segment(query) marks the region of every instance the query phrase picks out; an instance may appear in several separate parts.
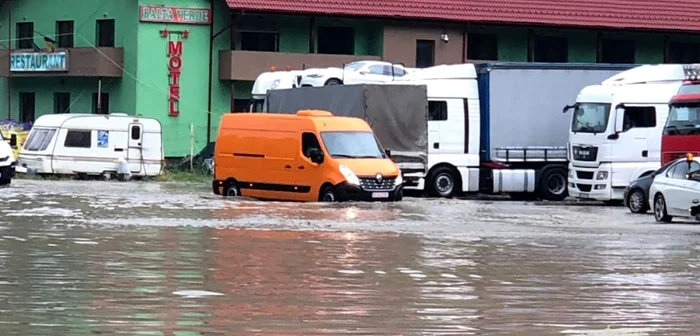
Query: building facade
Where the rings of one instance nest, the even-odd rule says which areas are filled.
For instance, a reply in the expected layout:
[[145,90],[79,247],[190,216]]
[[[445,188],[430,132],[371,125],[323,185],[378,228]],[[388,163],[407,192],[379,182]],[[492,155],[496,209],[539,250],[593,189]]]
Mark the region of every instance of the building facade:
[[243,110],[248,102],[255,77],[273,67],[277,69],[340,66],[353,61],[371,59],[402,63],[409,67],[425,67],[438,64],[486,61],[617,63],[681,63],[700,62],[700,10],[666,0],[652,2],[627,0],[585,1],[573,8],[543,0],[536,6],[530,0],[528,6],[505,0],[443,1],[438,5],[426,0],[413,1],[411,7],[390,8],[385,1],[361,0],[351,1],[327,0],[322,7],[301,1],[287,2],[268,0],[52,0],[52,6],[46,7],[46,0],[0,0],[0,107],[0,117],[29,122],[41,115],[51,113],[125,113],[159,118],[163,126],[165,153],[167,157],[181,157],[190,153],[192,136],[196,152],[215,138],[222,113]]

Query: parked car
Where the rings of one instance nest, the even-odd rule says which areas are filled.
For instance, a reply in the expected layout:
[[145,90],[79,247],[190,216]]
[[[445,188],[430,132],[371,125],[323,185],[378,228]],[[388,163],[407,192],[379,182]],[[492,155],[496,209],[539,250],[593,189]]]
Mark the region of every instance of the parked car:
[[654,172],[644,175],[633,181],[630,184],[624,191],[624,205],[633,213],[644,214],[650,209],[648,204],[649,190],[653,181],[656,176],[665,172],[667,168],[675,162],[669,162]]
[[399,64],[395,64],[381,61],[358,61],[347,64],[342,68],[335,67],[308,69],[304,71],[299,82],[300,86],[312,86],[316,87],[330,85],[355,84],[360,84],[383,83],[392,81],[395,77],[401,77],[408,73],[405,67]]
[[681,159],[673,162],[665,172],[656,176],[650,188],[648,201],[651,208],[653,206],[655,218],[657,222],[671,222],[673,217],[682,217],[691,218],[695,217],[694,210],[700,203],[700,160],[689,154],[685,159]]

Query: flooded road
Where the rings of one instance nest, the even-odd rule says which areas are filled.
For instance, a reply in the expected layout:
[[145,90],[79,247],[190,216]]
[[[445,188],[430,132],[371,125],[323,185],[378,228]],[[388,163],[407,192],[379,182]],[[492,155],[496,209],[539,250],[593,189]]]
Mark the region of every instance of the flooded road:
[[656,224],[652,215],[632,215],[623,208],[497,201],[407,199],[400,204],[290,204],[224,200],[213,196],[206,186],[167,184],[17,180],[0,198],[0,331],[2,335],[387,335],[695,335],[700,327],[697,317],[700,306],[700,226],[689,223]]

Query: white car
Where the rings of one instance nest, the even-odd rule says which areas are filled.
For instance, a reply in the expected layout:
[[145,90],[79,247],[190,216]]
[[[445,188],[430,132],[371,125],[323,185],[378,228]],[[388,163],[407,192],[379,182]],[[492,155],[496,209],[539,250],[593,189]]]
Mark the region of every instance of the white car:
[[700,204],[700,160],[689,155],[689,158],[679,159],[663,173],[656,176],[653,181],[649,191],[649,205],[654,211],[656,221],[661,222],[671,222],[673,217],[697,218],[697,211]]
[[344,68],[331,67],[329,68],[320,68],[306,69],[302,75],[299,82],[300,86],[312,86],[316,87],[329,85],[385,83],[391,81],[395,78],[404,76],[408,72],[406,68],[399,64],[395,64],[381,61],[358,61],[347,64]]

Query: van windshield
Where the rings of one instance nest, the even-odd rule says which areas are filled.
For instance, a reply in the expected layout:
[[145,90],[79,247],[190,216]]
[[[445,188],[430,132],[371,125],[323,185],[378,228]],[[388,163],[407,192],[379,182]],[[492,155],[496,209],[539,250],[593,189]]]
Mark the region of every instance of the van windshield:
[[666,125],[664,129],[664,134],[669,135],[683,135],[700,134],[700,103],[687,103],[683,104],[672,104],[670,110]]
[[608,123],[608,119],[610,112],[611,104],[603,103],[580,103],[576,105],[573,115],[571,129],[572,133],[601,133],[605,132]]
[[43,151],[47,149],[55,134],[57,129],[52,129],[34,128],[25,143],[23,149],[27,151]]
[[372,132],[342,131],[327,131],[321,133],[321,137],[328,152],[333,158],[386,158],[386,154],[380,145]]

